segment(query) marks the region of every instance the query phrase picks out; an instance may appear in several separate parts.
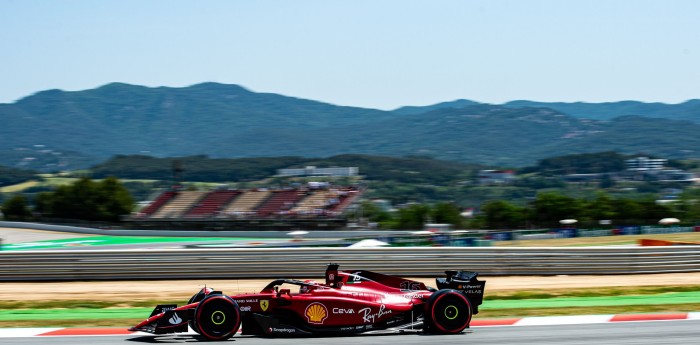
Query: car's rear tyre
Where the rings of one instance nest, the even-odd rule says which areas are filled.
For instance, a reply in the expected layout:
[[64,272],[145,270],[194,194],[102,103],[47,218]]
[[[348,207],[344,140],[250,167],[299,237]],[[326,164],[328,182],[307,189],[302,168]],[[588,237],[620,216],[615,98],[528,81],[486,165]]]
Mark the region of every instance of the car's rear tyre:
[[444,289],[432,294],[425,305],[425,311],[424,315],[425,321],[426,331],[433,333],[453,334],[461,332],[468,327],[472,317],[472,309],[471,304],[467,298],[459,291],[450,289]]
[[208,340],[224,340],[229,338],[236,334],[241,324],[241,316],[239,308],[236,302],[228,296],[218,295],[209,295],[204,298],[195,309],[194,325],[193,329]]

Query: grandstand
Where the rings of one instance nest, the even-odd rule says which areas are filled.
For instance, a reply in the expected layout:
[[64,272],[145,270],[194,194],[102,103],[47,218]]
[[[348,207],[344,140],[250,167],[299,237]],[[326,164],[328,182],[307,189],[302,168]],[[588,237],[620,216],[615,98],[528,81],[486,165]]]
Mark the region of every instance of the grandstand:
[[355,201],[360,195],[361,190],[353,189],[342,189],[337,191],[337,193],[332,201],[332,202],[337,200],[330,208],[330,212],[341,212]]
[[207,228],[207,222],[216,223],[216,228],[228,227],[227,222],[235,222],[239,224],[257,224],[266,220],[274,220],[278,225],[280,221],[292,223],[294,219],[304,219],[306,225],[315,220],[327,222],[329,218],[343,219],[342,215],[361,193],[360,189],[353,187],[337,187],[325,185],[320,188],[314,185],[310,187],[278,189],[192,191],[172,190],[164,191],[139,212],[135,213],[127,220],[136,223],[143,228],[151,228],[154,223],[167,224],[171,226],[193,226]]
[[283,190],[273,191],[271,196],[256,210],[258,216],[265,217],[275,214],[281,215],[282,214],[289,214],[288,210],[291,210],[296,203],[298,201],[303,197],[305,192],[297,189],[291,189],[287,190]]
[[153,202],[139,212],[143,216],[148,217],[152,215],[165,204],[178,194],[174,191],[168,191],[159,195]]
[[177,195],[165,203],[150,216],[152,218],[180,218],[201,199],[205,196],[205,192],[195,191],[185,191],[177,193]]
[[331,198],[332,194],[329,190],[322,190],[307,196],[300,201],[296,205],[292,210],[293,213],[300,214],[312,214],[319,211],[319,210],[323,210],[329,205],[328,200]]
[[243,192],[235,190],[219,190],[206,194],[207,195],[200,200],[198,204],[193,207],[183,215],[188,218],[204,218],[218,215],[222,208]]
[[223,211],[220,217],[245,217],[253,215],[258,206],[269,197],[272,191],[266,190],[251,190],[244,192],[240,196]]

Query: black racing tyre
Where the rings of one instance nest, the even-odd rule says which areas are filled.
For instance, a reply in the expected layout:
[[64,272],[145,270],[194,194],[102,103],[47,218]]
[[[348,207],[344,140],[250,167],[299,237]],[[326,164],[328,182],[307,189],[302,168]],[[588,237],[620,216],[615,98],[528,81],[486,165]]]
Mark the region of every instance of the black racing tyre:
[[203,291],[201,291],[196,294],[193,295],[189,300],[187,304],[189,304],[201,301],[206,295],[205,294]]
[[431,295],[425,305],[424,321],[427,331],[434,333],[452,334],[459,333],[469,326],[472,316],[472,309],[471,304],[464,294],[456,290],[448,289],[444,289],[438,291]]
[[209,295],[204,298],[195,309],[194,324],[193,329],[208,340],[225,340],[236,334],[241,324],[241,315],[238,305],[230,296],[218,295]]
[[[195,303],[200,301],[206,297],[206,291],[207,287],[203,288],[197,293],[192,296],[186,304],[190,304]],[[199,331],[196,326],[193,318],[192,320],[188,321],[189,326],[196,332],[199,333]]]

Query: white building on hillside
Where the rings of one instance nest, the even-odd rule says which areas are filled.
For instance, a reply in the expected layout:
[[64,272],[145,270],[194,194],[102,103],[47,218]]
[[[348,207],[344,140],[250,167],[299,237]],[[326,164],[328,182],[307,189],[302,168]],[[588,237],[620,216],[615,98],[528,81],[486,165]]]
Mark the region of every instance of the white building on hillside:
[[339,177],[356,176],[360,173],[358,167],[340,167],[322,168],[318,168],[314,166],[308,166],[304,168],[297,168],[277,169],[277,176],[281,177],[304,176],[332,176]]

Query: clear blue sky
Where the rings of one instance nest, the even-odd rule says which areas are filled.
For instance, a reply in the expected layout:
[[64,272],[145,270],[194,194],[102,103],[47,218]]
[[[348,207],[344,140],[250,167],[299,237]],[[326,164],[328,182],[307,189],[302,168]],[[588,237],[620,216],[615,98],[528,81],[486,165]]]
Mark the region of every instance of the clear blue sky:
[[545,101],[584,101],[595,102],[627,100],[674,103],[700,97],[700,1],[638,0],[469,1],[349,0],[290,1],[62,0],[0,0],[0,103],[7,103],[45,89],[83,90],[114,82],[154,86],[186,86],[207,81],[238,84],[259,92],[272,92],[337,104],[389,109],[404,105],[423,105],[463,98],[495,104],[518,99]]

